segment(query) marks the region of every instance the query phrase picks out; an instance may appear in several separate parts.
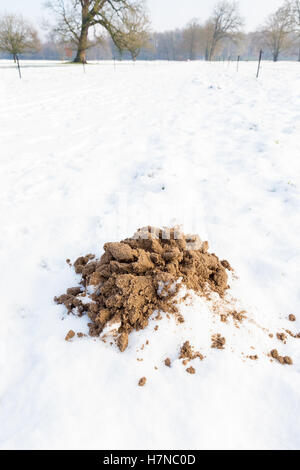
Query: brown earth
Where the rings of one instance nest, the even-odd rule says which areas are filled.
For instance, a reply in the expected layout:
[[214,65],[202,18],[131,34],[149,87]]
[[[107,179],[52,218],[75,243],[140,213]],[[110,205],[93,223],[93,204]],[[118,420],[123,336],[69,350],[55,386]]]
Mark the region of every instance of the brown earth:
[[194,352],[194,349],[189,342],[190,341],[186,341],[181,347],[180,352],[179,359],[184,359],[184,363],[186,364],[189,360],[193,360],[197,358],[198,358],[202,361],[204,359],[203,355],[199,352]]
[[[99,260],[91,254],[78,258],[74,264],[75,272],[81,275],[81,287],[75,287],[68,289],[66,294],[54,299],[58,304],[64,304],[68,311],[80,315],[86,314],[90,317],[89,330],[90,336],[99,336],[105,328],[115,324],[117,341],[120,350],[124,351],[128,344],[128,336],[132,331],[147,328],[150,316],[156,311],[174,314],[180,323],[185,320],[179,315],[176,296],[182,284],[202,296],[208,296],[210,292],[216,292],[222,299],[228,288],[228,278],[226,270],[232,270],[227,260],[220,261],[216,255],[208,252],[208,242],[202,242],[197,235],[185,235],[174,228],[169,231],[148,227],[139,230],[133,237],[120,242],[106,243],[104,247],[104,253]],[[86,291],[92,287],[94,292],[90,295]]]
[[300,333],[296,333],[296,334],[292,332],[289,330],[285,330],[287,334],[294,338],[298,338],[299,340],[300,336]]
[[282,341],[285,344],[286,343],[287,335],[283,333],[277,333],[276,335],[278,340]]
[[69,330],[69,331],[66,336],[65,339],[67,341],[71,340],[75,335],[75,332],[73,330]]
[[146,377],[143,377],[139,380],[138,385],[142,387],[143,386],[145,386],[147,380]]
[[211,337],[212,341],[211,348],[220,349],[224,349],[224,347],[226,343],[226,339],[219,334],[216,334]]
[[278,361],[281,364],[285,364],[292,365],[293,363],[292,359],[288,356],[280,356],[277,350],[275,349],[273,349],[270,353],[271,357]]
[[258,356],[256,355],[249,355],[251,356],[247,356],[250,360],[254,360],[254,361],[258,360]]
[[164,362],[167,367],[171,367],[171,362],[170,358],[166,358]]

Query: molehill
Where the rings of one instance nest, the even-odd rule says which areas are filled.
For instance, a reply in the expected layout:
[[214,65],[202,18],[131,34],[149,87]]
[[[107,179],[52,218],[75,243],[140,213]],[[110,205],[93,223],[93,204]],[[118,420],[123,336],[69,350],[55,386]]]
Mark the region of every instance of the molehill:
[[105,243],[104,253],[99,260],[91,254],[78,258],[74,264],[74,269],[81,277],[80,286],[68,288],[67,293],[53,299],[59,304],[64,304],[69,312],[80,316],[87,314],[90,320],[88,333],[92,336],[104,335],[107,331],[113,332],[119,348],[122,352],[127,348],[129,335],[132,331],[146,328],[152,314],[162,312],[177,315],[179,321],[184,321],[178,313],[177,293],[182,285],[202,296],[208,296],[212,291],[223,297],[228,287],[228,278],[226,270],[232,270],[227,260],[220,261],[216,255],[208,252],[208,242],[204,242],[196,235],[185,235],[177,228],[165,230],[148,227],[138,230],[134,236],[119,242]]

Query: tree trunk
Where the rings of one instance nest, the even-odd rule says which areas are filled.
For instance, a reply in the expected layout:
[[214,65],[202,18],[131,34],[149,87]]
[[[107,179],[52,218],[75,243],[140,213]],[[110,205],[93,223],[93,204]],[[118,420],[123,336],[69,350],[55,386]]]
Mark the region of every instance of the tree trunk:
[[212,61],[214,56],[214,49],[215,49],[214,45],[212,45],[209,53],[209,61]]
[[209,61],[212,61],[213,60],[216,48],[216,44],[217,45],[215,38],[214,40],[213,38],[212,43],[210,47],[209,54]]
[[209,59],[209,53],[208,46],[206,46],[205,53],[205,60],[208,61]]
[[87,63],[86,58],[87,42],[88,38],[88,28],[82,28],[81,34],[80,37],[78,44],[77,52],[76,56],[74,60],[74,63],[81,63],[85,64]]
[[88,45],[88,32],[90,24],[89,23],[89,1],[86,0],[83,5],[82,8],[82,16],[81,31],[78,43],[77,53],[75,59],[74,58],[74,63],[79,63],[86,64],[86,52]]

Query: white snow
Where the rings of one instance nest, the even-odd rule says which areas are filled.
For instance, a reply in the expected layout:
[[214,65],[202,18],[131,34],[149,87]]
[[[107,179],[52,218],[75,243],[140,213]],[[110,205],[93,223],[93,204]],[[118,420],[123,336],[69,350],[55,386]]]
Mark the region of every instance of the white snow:
[[[256,80],[256,63],[241,62],[238,74],[234,64],[191,62],[116,63],[92,64],[86,67],[45,63],[26,64],[21,82],[12,64],[5,61],[0,68],[0,202],[1,220],[0,243],[1,274],[0,375],[0,447],[6,449],[76,448],[89,449],[185,448],[190,449],[300,449],[300,339],[288,338],[286,345],[269,336],[260,326],[275,334],[288,328],[297,334],[300,330],[299,286],[300,270],[300,108],[299,63],[263,63],[260,79]],[[152,322],[148,329],[131,335],[129,348],[123,353],[101,340],[87,337],[66,342],[64,338],[68,330],[87,333],[87,318],[67,317],[64,307],[55,305],[52,298],[78,283],[78,278],[64,260],[89,253],[101,254],[103,244],[133,235],[136,229],[150,224],[168,226],[182,223],[185,233],[198,233],[218,256],[229,260],[240,279],[231,279],[231,294],[254,322],[245,322],[238,330],[232,322],[224,324],[214,317],[207,302],[197,298],[182,307],[185,323],[178,326],[173,319]],[[196,375],[187,374],[178,356],[180,346],[187,339],[206,356],[204,361],[195,360]],[[266,356],[272,348],[293,358],[294,366],[282,366]],[[227,341],[225,351],[210,349],[211,337],[215,332],[224,335]],[[243,360],[242,353],[258,353],[259,361]],[[146,387],[138,387],[137,383],[142,376],[148,377]],[[162,363],[167,356],[173,361],[170,369]],[[291,312],[298,320],[293,324],[286,319]],[[148,338],[149,345],[140,350]]]

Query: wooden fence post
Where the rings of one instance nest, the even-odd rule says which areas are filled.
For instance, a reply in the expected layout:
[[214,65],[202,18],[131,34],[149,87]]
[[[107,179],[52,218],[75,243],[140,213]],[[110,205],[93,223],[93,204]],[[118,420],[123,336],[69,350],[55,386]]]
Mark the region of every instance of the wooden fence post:
[[20,66],[19,59],[18,55],[16,53],[16,58],[17,66],[19,74],[20,79],[22,78],[21,74],[21,70]]
[[263,50],[260,50],[259,59],[257,73],[256,78],[260,77],[259,76],[260,69],[261,63],[263,52]]

